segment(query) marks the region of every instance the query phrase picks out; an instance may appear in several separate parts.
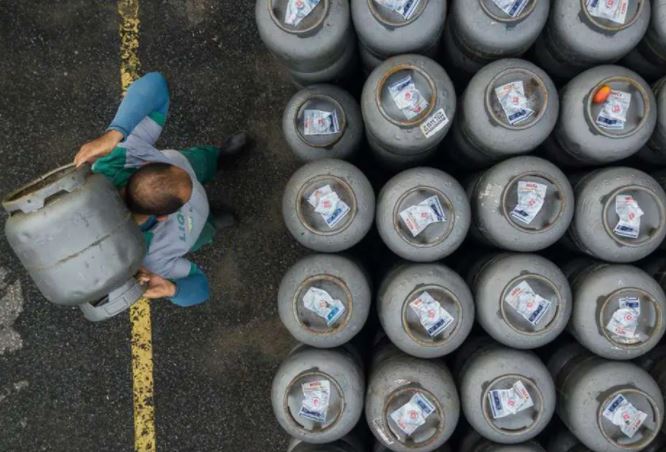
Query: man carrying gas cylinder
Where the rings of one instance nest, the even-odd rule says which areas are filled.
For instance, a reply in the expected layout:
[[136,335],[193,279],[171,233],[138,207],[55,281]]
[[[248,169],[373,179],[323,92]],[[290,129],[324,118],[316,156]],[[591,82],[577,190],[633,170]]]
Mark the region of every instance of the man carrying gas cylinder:
[[153,72],[145,75],[130,86],[113,120],[105,133],[82,146],[73,160],[77,166],[87,163],[92,164],[92,171],[106,176],[121,190],[127,205],[144,235],[147,252],[137,279],[148,287],[144,295],[148,298],[167,298],[179,306],[190,306],[202,303],[209,298],[209,284],[205,275],[196,264],[183,257],[212,242],[215,230],[234,225],[234,217],[229,211],[211,212],[203,184],[213,179],[222,163],[236,156],[246,145],[247,138],[244,132],[231,136],[220,147],[206,146],[188,148],[181,151],[156,149],[155,144],[161,133],[168,113],[169,95],[167,81],[161,73]]

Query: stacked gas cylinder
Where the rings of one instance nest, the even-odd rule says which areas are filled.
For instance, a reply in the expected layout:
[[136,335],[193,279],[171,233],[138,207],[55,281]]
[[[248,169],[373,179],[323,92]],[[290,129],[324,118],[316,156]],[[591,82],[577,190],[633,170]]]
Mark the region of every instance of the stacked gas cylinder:
[[666,252],[666,129],[666,0],[258,0],[256,10],[260,35],[273,54],[286,65],[299,89],[285,108],[282,126],[288,146],[304,164],[288,181],[283,198],[283,218],[294,239],[314,253],[294,264],[285,274],[277,296],[281,321],[300,344],[282,363],[273,381],[272,404],[280,425],[294,438],[288,451],[646,451],[665,451],[664,398],[666,391]]

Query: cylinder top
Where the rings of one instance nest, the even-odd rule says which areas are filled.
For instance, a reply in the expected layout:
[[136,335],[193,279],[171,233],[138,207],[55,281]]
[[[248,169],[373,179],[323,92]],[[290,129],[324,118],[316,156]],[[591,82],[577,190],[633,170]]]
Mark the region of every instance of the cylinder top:
[[[333,235],[341,232],[348,228],[357,212],[357,203],[355,194],[352,188],[345,180],[333,175],[318,175],[310,179],[301,187],[297,200],[297,214],[302,224],[313,233],[320,235]],[[317,194],[329,192],[329,188],[339,199],[337,207],[332,213],[325,214],[315,211],[320,204],[316,201],[322,197]]]
[[86,165],[76,168],[73,163],[59,168],[52,171],[31,182],[7,196],[2,202],[3,207],[10,215],[19,212],[29,213],[41,209],[52,196],[65,192],[70,192],[83,185],[88,174],[90,174],[90,167]]
[[[406,385],[392,392],[384,403],[385,409],[385,421],[396,440],[403,445],[408,445],[414,447],[423,447],[435,438],[444,428],[445,416],[436,397],[417,383],[409,382]],[[399,424],[400,418],[399,414],[417,416],[417,414],[408,412],[412,409],[419,411],[421,416],[425,417],[425,423],[419,426],[413,432],[407,433]],[[426,405],[428,409],[423,410]]]
[[[550,229],[562,215],[566,207],[560,186],[547,175],[536,172],[524,174],[516,177],[506,186],[502,198],[502,206],[503,214],[509,221],[511,225],[527,233],[539,233]],[[545,194],[543,198],[541,208],[534,214],[536,204],[531,204],[529,197],[525,196],[527,189],[536,183],[537,190],[542,190],[545,186]]]
[[[405,5],[406,9],[410,10],[408,17],[389,7],[380,4],[373,0],[367,0],[369,9],[376,20],[386,27],[400,27],[411,23],[415,21],[420,17],[427,6],[428,0],[421,0],[416,2],[416,6],[412,10],[411,5],[414,5],[414,0],[409,4]],[[438,2],[442,0],[434,0]]]
[[[505,322],[518,333],[528,335],[537,334],[548,328],[557,316],[561,302],[561,295],[553,283],[541,275],[533,274],[521,274],[506,285],[500,297],[500,313]],[[533,291],[534,295],[530,294],[525,284]],[[543,302],[539,298],[546,300],[549,304]],[[522,301],[520,297],[527,297]]]
[[[290,0],[268,0],[267,4],[272,18],[275,24],[284,31],[293,34],[298,34],[303,35],[313,31],[322,25],[328,14],[331,0],[320,0],[318,4],[305,16],[297,23],[286,23]],[[308,0],[300,3],[309,4]]]
[[[314,94],[301,104],[294,119],[294,124],[300,139],[309,146],[324,148],[332,146],[340,140],[344,134],[347,124],[347,118],[344,110],[338,102],[330,96],[318,94]],[[325,118],[319,118],[319,123],[305,124],[312,121],[312,111],[323,112],[331,115]]]
[[[615,391],[609,395],[600,403],[598,415],[598,422],[602,433],[607,440],[616,447],[638,450],[652,442],[658,433],[661,423],[662,415],[651,396],[639,389],[628,386]],[[631,429],[629,425],[634,419],[617,422],[612,421],[613,414],[621,415],[621,410],[626,409],[622,402],[628,402],[645,415],[645,418],[632,436],[628,435],[631,431],[623,432],[618,423],[626,424]],[[633,414],[629,411],[625,414]]]
[[[496,75],[486,88],[486,109],[495,121],[502,126],[514,130],[526,129],[536,124],[545,114],[549,100],[549,95],[543,79],[535,73],[527,69],[521,68],[509,68]],[[519,102],[522,108],[516,107]]]
[[[418,124],[431,113],[436,104],[438,95],[436,86],[431,76],[419,67],[409,64],[402,64],[392,68],[383,75],[377,87],[376,98],[379,109],[384,117],[391,122],[399,126],[410,127]],[[413,85],[408,84],[410,79]],[[400,105],[409,106],[401,108]]]
[[[432,284],[427,285],[420,285],[405,298],[402,308],[402,321],[405,332],[417,343],[427,346],[439,346],[456,333],[461,322],[463,313],[461,304],[456,295],[443,286]],[[435,302],[437,307],[443,308],[453,319],[444,316],[439,313],[433,312],[431,317],[435,318],[441,315],[440,324],[435,323],[431,324],[423,323],[418,311],[412,308],[412,303],[422,300],[426,292]]]
[[[620,76],[607,78],[599,83],[592,89],[588,95],[586,112],[587,120],[598,134],[604,135],[611,138],[623,138],[634,134],[643,126],[648,119],[651,108],[656,106],[650,105],[649,96],[644,87],[636,80],[630,77]],[[630,102],[629,106],[626,112],[626,121],[622,124],[601,126],[606,122],[603,118],[608,116],[606,113],[602,114],[604,109],[619,109],[619,106],[610,106],[608,102],[598,103],[594,103],[595,94],[605,85],[609,85],[613,93],[619,93],[620,96],[628,95]]]
[[[393,224],[400,237],[411,245],[420,248],[435,246],[443,242],[449,235],[453,228],[455,217],[455,212],[452,203],[448,197],[439,190],[433,187],[421,186],[417,186],[403,194],[397,202],[393,214]],[[441,206],[441,212],[445,220],[430,224],[425,229],[415,236],[411,232],[401,214],[410,208],[428,200],[432,200],[434,196],[439,202],[434,209],[438,210]]]
[[580,0],[582,12],[589,23],[596,27],[606,31],[615,32],[625,29],[633,25],[641,14],[647,0],[627,0],[626,11],[621,11],[618,16],[613,19],[604,16],[598,13],[597,4],[606,0],[599,0],[592,2],[588,0]]
[[[291,418],[298,428],[311,432],[320,431],[326,431],[335,425],[343,411],[345,406],[345,402],[339,385],[335,379],[329,375],[314,368],[299,375],[290,382],[285,395],[285,407]],[[325,412],[325,418],[315,419],[319,415],[324,413],[308,413],[306,410],[308,403],[304,394],[304,385],[321,383],[328,382],[329,392],[328,406]],[[322,403],[320,401],[313,404]],[[306,403],[304,408],[304,400]]]
[[[502,8],[493,0],[477,0],[479,1],[484,12],[493,19],[500,22],[516,22],[524,20],[527,17],[533,12],[539,0],[528,0],[524,2],[513,2],[513,3],[508,10]],[[466,0],[470,2],[474,0]]]
[[[334,334],[345,328],[351,317],[353,306],[351,291],[343,280],[332,275],[322,274],[309,277],[301,283],[294,295],[293,304],[294,315],[299,323],[305,328],[314,334],[323,335],[327,335]],[[325,319],[318,314],[305,306],[304,301],[305,295],[312,288],[326,291],[334,300],[340,300],[345,311],[337,317],[332,309],[330,315],[334,316],[330,319]]]

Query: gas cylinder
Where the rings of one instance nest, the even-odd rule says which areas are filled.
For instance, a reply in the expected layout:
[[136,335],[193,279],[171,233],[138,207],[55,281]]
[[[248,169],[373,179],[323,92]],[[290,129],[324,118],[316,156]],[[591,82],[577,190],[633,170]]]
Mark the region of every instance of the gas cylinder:
[[518,444],[530,440],[538,435],[549,423],[554,413],[556,397],[554,383],[546,367],[534,353],[507,348],[489,340],[462,347],[459,352],[458,362],[464,362],[456,374],[465,418],[480,435],[489,440],[503,444]]
[[488,63],[501,58],[518,57],[527,51],[535,41],[546,23],[551,0],[533,0],[509,2],[496,0],[481,0],[477,1],[461,0],[454,0],[451,5],[451,12],[444,32],[443,59],[451,71],[457,71],[464,75],[472,75]]
[[471,221],[469,202],[462,186],[451,176],[440,170],[433,168],[420,167],[407,170],[400,173],[387,182],[378,195],[376,219],[378,230],[383,241],[391,250],[403,258],[417,262],[430,262],[446,257],[455,251],[462,243],[467,235]]
[[602,263],[584,259],[571,261],[563,268],[570,281],[574,303],[569,329],[572,334],[581,344],[594,353],[604,358],[619,360],[633,359],[646,353],[658,344],[664,334],[666,326],[666,296],[657,281],[644,271],[635,266]]
[[87,165],[77,168],[69,165],[54,170],[7,196],[1,203],[8,215],[5,227],[5,234],[11,247],[45,298],[58,305],[80,305],[88,319],[94,321],[107,319],[125,310],[142,296],[143,290],[133,276],[139,269],[145,253],[143,237],[115,187],[102,175],[92,173]]
[[474,295],[477,320],[486,332],[497,341],[507,346],[519,349],[531,349],[540,347],[555,340],[566,327],[571,315],[572,307],[572,296],[569,284],[565,275],[553,262],[534,254],[503,253],[487,256],[479,260],[469,272],[468,281]]
[[650,20],[651,9],[649,0],[630,0],[623,2],[616,0],[602,2],[583,0],[558,0],[551,2],[551,9],[547,24],[536,43],[534,54],[538,65],[543,68],[554,78],[569,79],[584,70],[597,65],[615,62],[631,51],[641,40],[646,33]]
[[579,250],[589,255],[606,261],[628,263],[644,258],[658,248],[666,236],[666,194],[656,180],[643,172],[629,167],[616,167],[596,170],[575,179],[574,186],[576,205],[574,217],[569,230],[568,237]]
[[656,99],[649,85],[637,73],[619,66],[608,65],[595,67],[584,72],[569,82],[562,90],[560,96],[561,107],[559,120],[553,134],[544,144],[544,149],[550,158],[562,165],[571,166],[596,166],[603,165],[629,157],[640,150],[648,141],[654,132],[657,121]]
[[458,422],[460,411],[460,400],[452,377],[444,363],[436,360],[423,360],[403,354],[390,344],[383,347],[375,353],[369,376],[365,405],[366,420],[375,438],[392,452],[431,452],[437,450],[450,438]]
[[278,294],[278,310],[282,322],[292,335],[299,341],[315,347],[324,348],[336,347],[349,341],[362,329],[367,319],[371,302],[371,287],[366,271],[358,264],[345,256],[317,254],[302,258],[287,271],[282,280]]
[[320,84],[310,86],[299,91],[289,101],[284,111],[282,119],[282,127],[284,136],[292,151],[300,161],[309,161],[327,158],[340,159],[349,159],[354,155],[360,146],[363,137],[364,127],[359,105],[349,93],[333,85]]
[[274,413],[279,423],[286,432],[296,439],[307,443],[322,444],[337,441],[349,433],[357,423],[362,413],[365,387],[364,373],[359,357],[351,347],[324,350],[302,345],[298,345],[279,367],[273,380],[271,398]]
[[345,250],[357,244],[366,234],[372,226],[375,212],[375,197],[373,189],[365,175],[355,166],[345,161],[333,159],[323,159],[306,164],[296,171],[288,182],[283,196],[282,207],[283,217],[287,228],[295,239],[304,246],[319,252],[337,252]]
[[369,145],[382,162],[389,166],[399,168],[414,166],[432,156],[448,132],[455,115],[456,103],[456,95],[452,82],[444,69],[431,59],[421,55],[409,54],[389,58],[371,73],[364,86],[361,102],[361,106]]
[[435,58],[444,27],[447,10],[447,0],[422,0],[393,5],[397,2],[382,0],[351,0],[351,7],[352,19],[359,38],[360,54],[365,68],[370,71],[390,57],[403,54],[421,54]]
[[663,423],[664,407],[661,391],[652,377],[644,370],[632,363],[605,360],[588,352],[575,342],[559,347],[549,361],[548,368],[556,383],[558,399],[557,408],[558,415],[567,427],[585,446],[594,451],[622,452],[631,451],[640,451],[654,441]]
[[424,358],[433,358],[443,356],[450,353],[460,346],[468,336],[474,322],[474,303],[471,292],[463,279],[456,273],[441,264],[403,264],[395,268],[387,274],[380,285],[377,296],[377,308],[380,321],[386,334],[399,349],[413,356]]
[[299,84],[310,84],[334,81],[345,73],[353,62],[355,39],[352,25],[348,0],[329,0],[297,2],[293,0],[256,0],[255,15],[260,37],[269,50],[282,64],[286,66]]
[[472,236],[479,241],[507,250],[526,252],[541,250],[557,242],[565,233],[570,225],[574,210],[574,198],[571,186],[563,172],[551,163],[541,158],[529,156],[522,156],[509,159],[499,163],[468,181],[467,190],[472,210]]
[[471,80],[464,91],[460,107],[453,126],[453,135],[455,142],[453,159],[471,168],[490,166],[493,163],[516,155],[531,152],[547,139],[554,128],[558,117],[559,109],[559,99],[556,87],[545,72],[528,61],[516,59],[502,59],[489,64],[481,69]]

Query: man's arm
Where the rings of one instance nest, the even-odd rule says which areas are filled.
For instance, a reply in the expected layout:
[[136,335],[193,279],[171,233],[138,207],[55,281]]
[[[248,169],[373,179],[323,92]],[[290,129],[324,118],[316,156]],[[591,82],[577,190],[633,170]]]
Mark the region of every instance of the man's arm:
[[157,72],[152,72],[145,75],[130,85],[124,98],[113,120],[107,130],[114,130],[120,132],[125,139],[130,135],[135,128],[145,117],[149,116],[162,125],[167,114],[169,105],[169,93],[167,81],[161,73]]
[[163,75],[157,72],[152,72],[135,81],[129,88],[113,120],[107,130],[102,136],[83,145],[73,160],[78,167],[86,162],[91,163],[109,154],[124,140],[131,136],[139,124],[147,117],[151,118],[154,123],[154,127],[136,133],[138,139],[143,141],[152,146],[158,138],[167,115],[169,104],[169,94],[167,82]]
[[209,297],[209,286],[207,277],[195,264],[191,264],[191,268],[190,272],[186,277],[170,280],[156,274],[143,270],[138,275],[139,281],[148,286],[144,296],[151,299],[160,298],[167,298],[175,304],[184,307],[194,306],[205,302]]

